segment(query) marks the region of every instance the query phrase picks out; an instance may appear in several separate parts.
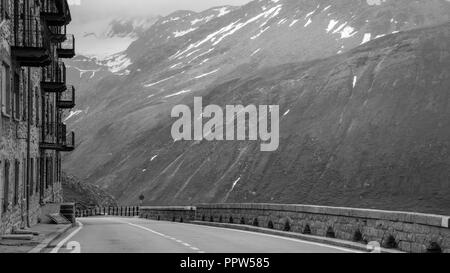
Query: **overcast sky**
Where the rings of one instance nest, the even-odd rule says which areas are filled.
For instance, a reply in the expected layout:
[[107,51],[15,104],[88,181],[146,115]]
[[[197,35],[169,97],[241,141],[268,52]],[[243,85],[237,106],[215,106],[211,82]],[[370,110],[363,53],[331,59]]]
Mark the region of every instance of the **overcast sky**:
[[165,15],[178,10],[190,10],[199,11],[207,9],[211,7],[225,5],[241,5],[250,2],[250,0],[68,0],[71,5],[75,17],[79,16],[84,18],[73,18],[76,19],[90,19],[85,16],[93,17],[94,11],[97,18],[102,17],[109,17],[141,15]]

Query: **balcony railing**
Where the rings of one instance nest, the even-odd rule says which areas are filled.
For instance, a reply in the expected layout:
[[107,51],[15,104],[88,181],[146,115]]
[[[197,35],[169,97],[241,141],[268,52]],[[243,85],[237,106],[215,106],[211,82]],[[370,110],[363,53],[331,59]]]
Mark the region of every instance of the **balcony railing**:
[[67,90],[66,83],[66,68],[64,62],[57,62],[53,61],[50,65],[43,68],[42,71],[41,87],[44,92],[54,93],[63,92]]
[[44,123],[42,127],[41,134],[42,132],[42,142],[50,142],[48,143],[56,142],[56,138],[58,134],[58,124],[56,123]]
[[75,134],[73,131],[71,132],[65,136],[61,151],[70,152],[74,150],[75,148]]
[[57,100],[57,107],[61,109],[71,109],[75,107],[76,106],[75,101],[75,88],[72,86],[68,86],[66,91],[62,92],[59,96]]
[[50,39],[51,42],[54,43],[62,43],[66,41],[67,37],[66,33],[67,29],[67,27],[65,26],[49,26],[48,28],[48,32]]
[[71,16],[69,6],[66,0],[40,0],[41,4],[41,16],[45,21],[48,26],[63,26],[69,24],[71,21]]
[[40,148],[45,150],[66,151],[73,151],[75,147],[75,136],[74,132],[67,133],[67,128],[65,124],[61,123],[48,123],[43,126],[42,134],[42,138],[40,144]]
[[73,58],[75,55],[75,39],[74,35],[66,35],[66,37],[65,41],[59,44],[57,49],[57,53],[59,58]]
[[40,22],[39,17],[15,16],[13,18],[12,39],[11,52],[21,66],[39,67],[47,65],[51,62],[50,51],[50,46],[48,40],[43,33]]

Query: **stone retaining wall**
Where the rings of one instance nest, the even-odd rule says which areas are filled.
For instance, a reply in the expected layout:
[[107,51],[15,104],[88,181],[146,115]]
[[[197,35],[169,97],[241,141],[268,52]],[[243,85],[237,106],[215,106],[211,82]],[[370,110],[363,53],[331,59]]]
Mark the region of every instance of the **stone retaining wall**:
[[387,248],[396,248],[402,251],[419,253],[440,251],[450,253],[450,240],[449,217],[444,216],[413,213],[346,208],[294,205],[256,204],[211,204],[211,205],[198,205],[196,219],[200,221],[229,222],[244,224],[314,235],[323,236],[352,241],[357,241],[365,243],[376,242]]
[[196,209],[195,207],[140,207],[140,218],[144,218],[148,219],[165,221],[182,222],[186,222],[195,221],[195,217]]
[[449,217],[445,216],[414,213],[360,209],[298,205],[258,204],[206,204],[195,207],[143,207],[141,213],[141,217],[158,220],[181,221],[188,222],[192,220],[212,222],[218,222],[251,225],[268,228],[318,236],[323,236],[362,243],[377,242],[383,247],[396,249],[407,252],[419,253],[432,252],[443,252],[450,253],[450,240]]

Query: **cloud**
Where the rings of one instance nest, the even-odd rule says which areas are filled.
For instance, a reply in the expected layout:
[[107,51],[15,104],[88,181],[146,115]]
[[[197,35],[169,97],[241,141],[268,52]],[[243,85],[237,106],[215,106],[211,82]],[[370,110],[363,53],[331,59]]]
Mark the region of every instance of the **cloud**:
[[81,5],[81,0],[68,0],[68,4],[70,5],[74,5],[77,6]]
[[150,14],[157,15],[166,15],[177,10],[188,10],[199,11],[207,9],[214,6],[233,5],[241,5],[251,1],[249,0],[68,0],[71,5],[84,10],[91,10],[92,12],[96,11],[103,16],[107,14],[114,16],[122,14],[127,15],[146,15]]

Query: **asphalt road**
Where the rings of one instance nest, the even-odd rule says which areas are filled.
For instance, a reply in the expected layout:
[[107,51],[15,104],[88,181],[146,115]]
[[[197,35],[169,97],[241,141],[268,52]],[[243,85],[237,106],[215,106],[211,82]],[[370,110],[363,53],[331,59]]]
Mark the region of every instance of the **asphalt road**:
[[288,238],[257,233],[189,224],[153,221],[137,218],[95,217],[77,219],[82,225],[69,231],[58,241],[48,248],[46,252],[59,253],[189,253],[350,253],[356,251]]

